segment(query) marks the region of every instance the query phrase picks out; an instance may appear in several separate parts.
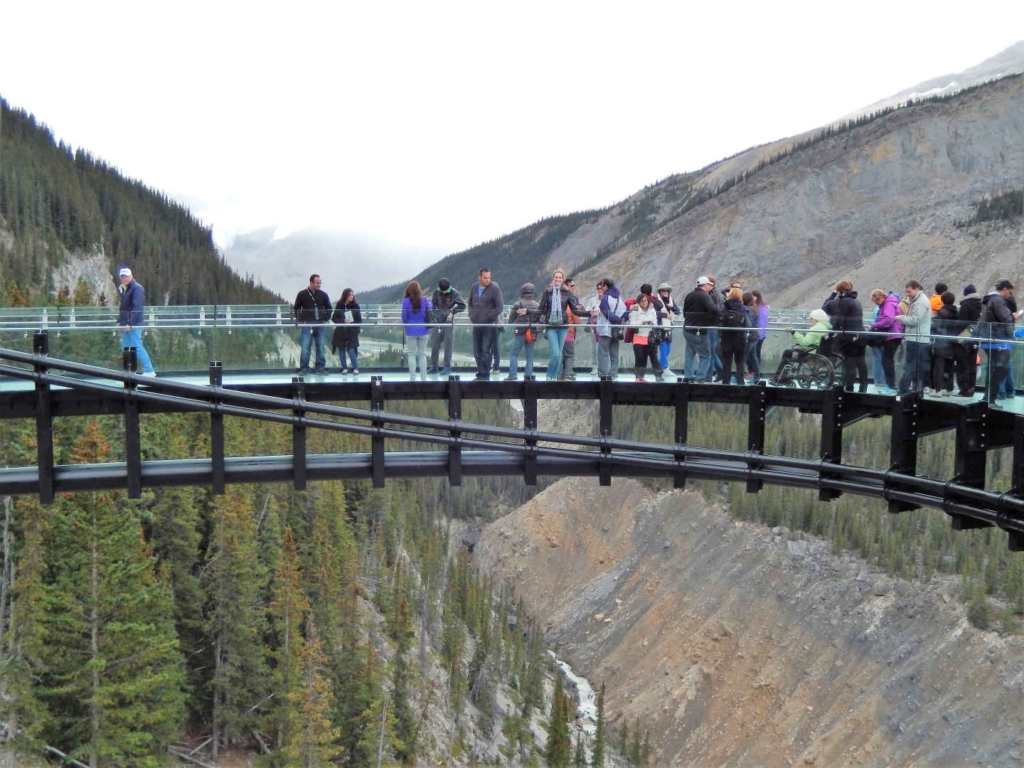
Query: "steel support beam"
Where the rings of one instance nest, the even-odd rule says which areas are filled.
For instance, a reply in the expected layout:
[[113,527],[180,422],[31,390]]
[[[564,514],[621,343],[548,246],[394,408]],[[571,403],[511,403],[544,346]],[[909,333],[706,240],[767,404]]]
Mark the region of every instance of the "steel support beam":
[[297,404],[306,399],[306,385],[304,379],[300,376],[292,378],[292,388],[293,400],[296,404],[292,412],[295,419],[292,428],[293,445],[292,450],[292,478],[294,490],[303,491],[307,489],[307,439],[306,428],[302,420],[307,412]]
[[450,376],[447,383],[449,430],[452,441],[448,448],[448,481],[454,488],[462,485],[462,453],[460,424],[462,419],[462,385],[457,376]]
[[[820,457],[823,465],[832,464],[842,464],[842,435],[845,398],[846,394],[841,386],[836,386],[827,392],[822,404],[822,411],[820,445]],[[820,501],[827,501],[837,498],[841,495],[841,491],[831,488],[819,488],[818,497]],[[830,479],[834,476],[823,467],[821,474],[821,480]]]
[[[956,434],[953,481],[958,484],[978,488],[984,488],[986,477],[988,404],[980,401],[969,404],[958,411]],[[951,517],[951,527],[957,531],[975,528],[988,527],[988,523],[965,516],[947,512]]]
[[[211,444],[212,490],[214,494],[221,495],[225,490],[225,448],[224,419],[223,414],[212,410],[210,414]],[[211,389],[217,392],[223,384],[223,364],[219,361],[210,361],[209,366],[209,381]],[[220,403],[220,398],[214,397],[213,401],[215,405]]]
[[[766,414],[767,414],[767,387],[765,381],[761,381],[751,387],[750,398],[748,404],[748,429],[747,450],[753,455],[762,455],[764,451]],[[759,492],[763,486],[763,481],[759,478],[752,478],[746,482],[746,491],[750,493]],[[751,469],[760,469],[760,463],[752,459],[751,464]]]
[[385,439],[380,430],[385,426],[383,420],[385,396],[382,376],[372,376],[371,381],[371,410],[374,415],[371,421],[371,425],[374,429],[371,439],[372,471],[372,484],[374,488],[383,488],[385,484]]
[[[902,474],[916,474],[918,440],[918,422],[922,405],[922,398],[916,392],[896,397],[891,418],[890,464],[890,471]],[[893,499],[887,497],[889,511],[893,513],[918,509],[919,505]]]
[[[613,419],[613,381],[611,377],[602,377],[598,384],[599,408],[599,430],[600,437],[606,439],[612,437]],[[606,444],[601,446],[602,462],[598,483],[602,486],[611,486],[611,464],[609,460],[611,452],[610,446]]]
[[527,451],[524,457],[524,481],[529,486],[537,486],[537,460],[538,400],[539,385],[535,377],[531,375],[526,377],[523,386],[524,394],[522,402],[523,410],[523,424],[525,432],[525,444]]
[[[674,442],[677,447],[682,448],[686,446],[688,438],[688,416],[691,387],[690,383],[679,383],[674,388]],[[685,488],[687,477],[685,471],[679,471],[673,474],[673,487],[677,489]],[[674,458],[677,464],[681,468],[685,466],[686,458],[685,450],[677,450],[674,454]]]
[[[54,501],[54,460],[53,423],[50,385],[40,378],[35,384],[36,402],[36,427],[37,461],[39,469],[39,502],[47,506]],[[45,374],[48,368],[44,359],[49,353],[48,334],[44,329],[33,334],[33,352],[41,359],[33,366],[37,373]]]
[[[124,405],[125,448],[127,492],[129,499],[141,499],[141,450],[139,400],[132,395],[137,388],[137,383],[133,376],[124,381],[125,400]],[[133,346],[123,349],[122,361],[125,370],[131,373],[137,373],[137,363],[136,350]]]

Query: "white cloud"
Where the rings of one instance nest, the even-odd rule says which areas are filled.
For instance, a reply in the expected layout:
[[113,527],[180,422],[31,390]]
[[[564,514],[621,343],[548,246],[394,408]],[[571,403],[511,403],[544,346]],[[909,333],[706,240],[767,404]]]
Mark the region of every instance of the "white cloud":
[[668,174],[695,169],[747,147],[813,128],[927,78],[967,68],[1011,45],[1024,27],[1024,3],[996,2],[976,19],[936,13],[933,3],[861,3],[856,9],[805,2],[706,4],[663,2],[378,3],[91,3],[8,4],[4,12],[5,43],[0,49],[0,96],[34,113],[70,143],[87,148],[129,175],[186,202],[224,244],[235,233],[277,223],[283,233],[307,226],[365,232],[390,241],[422,246],[426,255],[464,248],[553,214],[607,205]]

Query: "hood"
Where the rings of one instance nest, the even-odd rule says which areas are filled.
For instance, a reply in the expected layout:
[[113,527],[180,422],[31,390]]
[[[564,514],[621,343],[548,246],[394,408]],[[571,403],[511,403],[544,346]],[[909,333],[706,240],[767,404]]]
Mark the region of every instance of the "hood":
[[527,299],[531,299],[534,297],[535,289],[535,285],[532,283],[526,283],[521,286],[520,293],[520,298]]
[[605,295],[616,299],[620,298],[620,294],[618,286],[613,286],[607,290],[606,289]]
[[981,295],[975,292],[964,296],[961,301],[961,303],[972,300],[981,302]]

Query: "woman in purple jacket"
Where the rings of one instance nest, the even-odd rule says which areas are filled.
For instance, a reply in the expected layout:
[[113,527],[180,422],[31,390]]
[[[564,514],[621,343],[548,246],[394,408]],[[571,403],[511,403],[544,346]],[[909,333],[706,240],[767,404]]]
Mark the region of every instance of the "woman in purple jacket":
[[426,345],[429,329],[427,323],[427,313],[433,306],[431,300],[423,296],[420,284],[416,281],[412,281],[407,286],[402,304],[402,321],[405,326],[407,365],[411,381],[415,380],[417,364],[418,364],[421,380],[426,381],[427,362],[426,353]]
[[901,343],[903,327],[901,323],[894,318],[900,314],[899,305],[899,297],[894,292],[875,289],[870,294],[872,300],[878,307],[878,313],[874,323],[869,327],[869,331],[879,333],[883,332],[887,333],[881,346],[882,352],[882,366],[886,385],[883,394],[895,394],[895,364],[894,360],[897,349]]

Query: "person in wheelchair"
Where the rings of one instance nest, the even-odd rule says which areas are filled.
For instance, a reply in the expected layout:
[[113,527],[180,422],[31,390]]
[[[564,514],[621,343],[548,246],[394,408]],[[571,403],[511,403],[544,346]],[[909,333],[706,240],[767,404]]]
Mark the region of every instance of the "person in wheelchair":
[[793,335],[794,347],[783,351],[782,364],[792,361],[798,362],[806,358],[807,354],[814,353],[826,355],[830,353],[831,340],[830,335],[832,330],[830,324],[829,317],[823,309],[815,309],[810,313],[811,327],[806,331],[797,331],[791,327],[786,329]]

